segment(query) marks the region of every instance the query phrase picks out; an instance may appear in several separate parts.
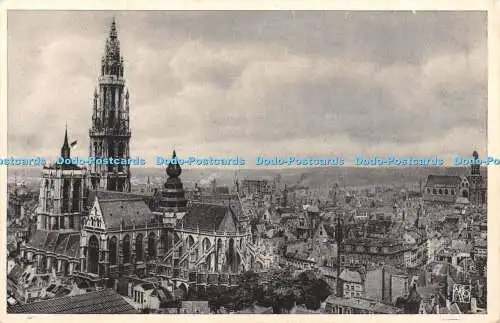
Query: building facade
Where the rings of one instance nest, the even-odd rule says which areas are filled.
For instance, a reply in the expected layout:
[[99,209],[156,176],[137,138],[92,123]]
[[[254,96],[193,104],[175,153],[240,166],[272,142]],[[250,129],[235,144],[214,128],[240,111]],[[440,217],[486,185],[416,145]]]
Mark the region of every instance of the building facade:
[[476,206],[483,206],[487,204],[487,177],[481,174],[478,152],[474,151],[472,155],[470,173],[471,174],[466,176],[448,175],[429,175],[426,182],[423,192],[423,198],[426,203],[452,204],[464,201]]
[[[91,164],[88,170],[66,162],[61,165],[52,165],[43,169],[40,191],[37,228],[30,239],[22,248],[22,256],[33,263],[38,273],[53,273],[85,281],[90,286],[105,286],[117,289],[119,278],[123,276],[153,276],[166,280],[166,284],[175,287],[203,286],[215,284],[235,285],[239,274],[251,268],[261,268],[266,267],[252,243],[250,231],[240,218],[245,218],[238,195],[228,204],[188,203],[180,176],[183,169],[176,163],[170,163],[165,170],[168,176],[163,188],[153,196],[130,193],[130,169],[128,164],[119,165]],[[90,156],[95,157],[128,159],[131,133],[129,126],[129,94],[125,87],[123,64],[115,22],[113,19],[101,67],[99,90],[95,92],[91,128],[89,132]],[[70,147],[66,130],[61,157],[71,159]]]

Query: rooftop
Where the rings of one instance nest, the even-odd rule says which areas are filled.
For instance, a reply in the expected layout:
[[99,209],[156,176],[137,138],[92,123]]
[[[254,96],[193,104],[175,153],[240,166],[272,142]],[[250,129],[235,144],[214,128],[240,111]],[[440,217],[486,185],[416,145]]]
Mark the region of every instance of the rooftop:
[[356,271],[346,270],[345,270],[341,273],[340,278],[340,279],[346,282],[362,283],[362,279],[360,273]]
[[462,179],[458,176],[442,175],[429,175],[426,182],[425,186],[433,186],[437,185],[448,186],[456,186],[460,184]]
[[369,311],[373,312],[377,314],[397,314],[402,313],[402,310],[396,307],[391,306],[372,300],[360,298],[338,298],[332,295],[327,298],[326,302],[332,304],[337,305]]
[[45,314],[132,314],[137,313],[135,309],[114,291],[109,289],[79,295],[62,297],[49,300],[31,303],[20,305],[16,305],[7,309],[8,313]]

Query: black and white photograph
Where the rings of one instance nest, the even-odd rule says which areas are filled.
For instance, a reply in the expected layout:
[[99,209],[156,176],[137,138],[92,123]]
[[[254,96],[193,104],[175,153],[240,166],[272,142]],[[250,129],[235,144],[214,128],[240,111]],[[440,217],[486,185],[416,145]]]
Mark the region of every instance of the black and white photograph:
[[440,315],[488,314],[487,245],[488,170],[500,164],[500,157],[488,152],[488,11],[430,10],[274,10],[7,10],[7,23],[7,152],[0,162],[7,169],[6,226],[6,277],[5,304],[8,317],[23,314],[317,314],[327,315],[386,314]]

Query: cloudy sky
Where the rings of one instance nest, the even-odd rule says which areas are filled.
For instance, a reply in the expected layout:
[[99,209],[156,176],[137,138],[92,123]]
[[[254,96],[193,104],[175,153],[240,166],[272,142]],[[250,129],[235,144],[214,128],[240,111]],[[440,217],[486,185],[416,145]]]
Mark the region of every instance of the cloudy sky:
[[157,155],[169,155],[174,147],[180,156],[242,156],[252,160],[255,155],[277,156],[342,156],[385,154],[429,156],[469,155],[473,149],[486,154],[487,90],[487,18],[484,12],[325,12],[319,11],[227,12],[132,12],[48,11],[44,12],[10,12],[8,18],[8,74],[9,154],[17,156],[53,156],[58,155],[67,121],[70,138],[80,143],[73,155],[88,156],[88,134],[92,110],[92,96],[100,70],[100,63],[112,16],[116,16],[127,82],[131,97],[131,155],[153,159]]

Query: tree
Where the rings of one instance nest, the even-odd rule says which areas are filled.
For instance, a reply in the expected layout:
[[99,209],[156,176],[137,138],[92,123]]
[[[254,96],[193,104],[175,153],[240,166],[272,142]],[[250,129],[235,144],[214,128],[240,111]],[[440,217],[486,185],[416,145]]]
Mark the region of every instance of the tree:
[[323,280],[318,278],[314,272],[309,270],[301,273],[297,278],[296,286],[299,286],[302,292],[302,298],[298,302],[298,304],[304,304],[308,309],[312,310],[316,310],[320,308],[321,302],[325,300],[328,296],[332,294],[332,291],[329,285]]
[[218,286],[211,285],[207,287],[207,289],[206,294],[210,309],[212,312],[217,313],[221,307],[222,306],[226,305],[228,301],[226,296],[225,298],[225,288]]
[[244,288],[239,287],[232,291],[227,297],[229,301],[227,305],[227,308],[233,311],[240,311],[251,306],[255,303],[255,296],[252,291]]
[[273,312],[274,314],[289,313],[294,306],[296,302],[297,298],[293,288],[287,287],[277,289],[274,293],[274,297]]

